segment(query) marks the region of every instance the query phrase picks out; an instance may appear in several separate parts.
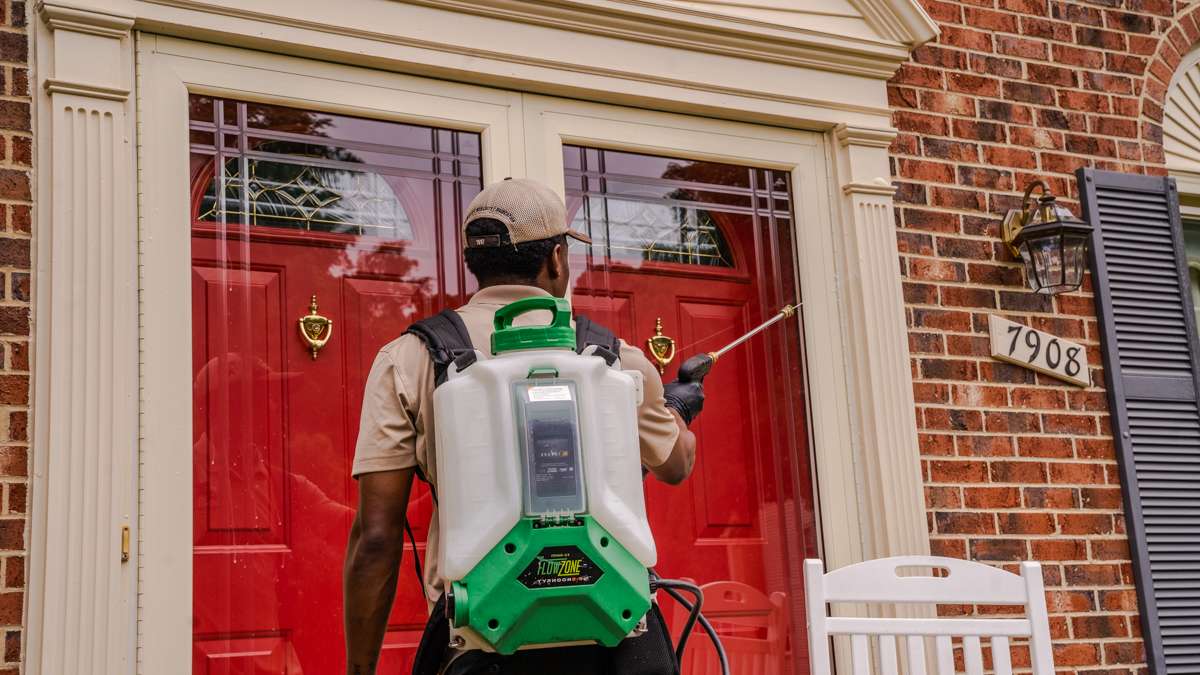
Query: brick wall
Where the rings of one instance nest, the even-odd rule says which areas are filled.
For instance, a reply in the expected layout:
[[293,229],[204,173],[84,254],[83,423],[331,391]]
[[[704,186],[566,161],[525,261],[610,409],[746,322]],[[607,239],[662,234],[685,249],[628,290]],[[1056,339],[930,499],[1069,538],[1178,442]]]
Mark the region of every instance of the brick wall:
[[[1192,6],[1170,0],[1101,0],[1093,3],[1050,0],[921,0],[942,29],[940,39],[915,51],[890,83],[889,96],[899,134],[892,147],[892,167],[898,188],[896,213],[930,527],[934,553],[1000,563],[1036,558],[1044,563],[1058,669],[1112,673],[1145,669],[1114,450],[1110,430],[1093,300],[1087,285],[1080,292],[1049,299],[1027,291],[1020,268],[998,238],[1001,214],[1016,204],[1027,181],[1040,177],[1079,214],[1073,170],[1084,165],[1129,172],[1162,172],[1161,105],[1174,66],[1200,35]],[[1081,390],[990,359],[986,317],[993,312],[1088,345],[1095,387]]]
[[22,620],[26,563],[30,372],[31,175],[32,147],[26,8],[25,2],[2,0],[0,4],[0,181],[0,630],[4,633],[3,657],[0,661],[0,675],[19,673],[22,648]]

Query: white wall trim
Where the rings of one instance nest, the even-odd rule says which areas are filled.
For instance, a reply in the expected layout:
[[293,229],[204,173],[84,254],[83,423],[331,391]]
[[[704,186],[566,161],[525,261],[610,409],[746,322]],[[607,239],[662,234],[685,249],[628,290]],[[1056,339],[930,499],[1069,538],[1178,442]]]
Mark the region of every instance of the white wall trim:
[[128,96],[133,72],[131,18],[44,3],[39,6],[37,74],[44,85],[37,90],[38,146],[34,395],[34,466],[25,673],[124,673],[133,669],[132,629],[135,608],[133,564],[122,561],[122,526],[134,527],[134,466],[138,445],[136,228],[134,218],[133,114]]

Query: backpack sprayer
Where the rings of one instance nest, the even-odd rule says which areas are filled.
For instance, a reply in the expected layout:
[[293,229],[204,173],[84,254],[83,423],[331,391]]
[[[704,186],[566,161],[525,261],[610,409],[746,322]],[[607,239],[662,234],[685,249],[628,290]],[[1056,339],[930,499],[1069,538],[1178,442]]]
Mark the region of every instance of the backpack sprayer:
[[[447,581],[447,608],[452,644],[509,655],[522,648],[597,643],[612,648],[628,636],[644,632],[652,591],[662,589],[691,612],[675,652],[679,659],[697,621],[712,639],[726,674],[728,662],[714,629],[700,613],[703,596],[695,584],[659,578],[653,571],[657,556],[644,505],[637,420],[642,391],[640,372],[619,370],[618,354],[592,346],[578,354],[568,301],[547,296],[522,299],[496,311],[491,347],[494,358],[456,361],[434,393],[439,474],[439,515],[443,536],[438,568]],[[796,311],[790,304],[769,320],[719,350],[693,357],[680,367],[680,380],[700,383],[721,356]],[[513,326],[513,319],[530,311],[550,311],[553,319],[549,325]],[[691,603],[680,594],[680,590],[693,594]]]

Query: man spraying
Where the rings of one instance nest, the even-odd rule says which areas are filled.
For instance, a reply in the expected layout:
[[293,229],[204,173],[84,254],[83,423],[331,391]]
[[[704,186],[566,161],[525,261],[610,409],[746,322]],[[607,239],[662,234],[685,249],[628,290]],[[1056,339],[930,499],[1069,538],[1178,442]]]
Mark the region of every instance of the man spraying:
[[[563,202],[550,188],[528,179],[509,179],[487,186],[469,205],[463,223],[464,259],[481,288],[468,303],[436,322],[426,322],[380,349],[366,382],[359,435],[352,472],[359,483],[360,503],[352,528],[345,563],[345,604],[348,675],[373,674],[398,581],[407,506],[414,475],[426,479],[436,495],[438,472],[434,444],[436,424],[469,424],[468,420],[434,420],[433,392],[449,365],[432,346],[438,331],[457,331],[475,345],[489,345],[496,310],[519,300],[540,296],[565,297],[570,283],[568,236],[589,243],[586,236],[569,229]],[[622,369],[641,372],[644,398],[636,413],[641,462],[658,480],[677,485],[691,473],[695,456],[695,438],[687,427],[702,408],[704,397],[700,381],[663,383],[656,369],[640,350],[613,339]],[[445,582],[436,565],[440,539],[436,506],[429,527],[424,578],[425,592],[433,613],[417,658],[414,673],[533,672],[602,673],[615,656],[596,647],[568,647],[537,650],[507,658],[449,647],[439,630],[445,623]],[[580,343],[612,336],[603,328],[581,320]],[[615,651],[651,648],[642,638],[630,638]],[[661,641],[661,626],[651,625],[651,633],[642,637]],[[657,614],[646,618],[656,625]],[[636,654],[625,658],[645,660]]]

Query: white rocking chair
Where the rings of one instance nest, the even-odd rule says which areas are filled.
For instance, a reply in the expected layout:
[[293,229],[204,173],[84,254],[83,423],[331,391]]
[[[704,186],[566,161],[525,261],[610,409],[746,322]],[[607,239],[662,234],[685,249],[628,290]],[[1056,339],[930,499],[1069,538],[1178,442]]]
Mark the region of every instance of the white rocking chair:
[[[1020,576],[980,563],[934,556],[905,556],[868,561],[825,573],[822,560],[805,561],[805,584],[811,675],[831,675],[830,636],[849,635],[853,675],[867,675],[872,671],[871,636],[876,638],[880,675],[898,675],[897,639],[903,640],[910,675],[927,675],[925,648],[926,638],[933,638],[937,675],[956,675],[952,638],[961,637],[966,675],[984,675],[982,638],[990,638],[993,669],[996,675],[1012,675],[1010,638],[1028,637],[1033,675],[1055,675],[1041,568],[1037,562],[1022,562]],[[827,603],[901,603],[1019,605],[1025,608],[1026,618],[858,618],[828,616]],[[899,576],[900,569],[937,568],[947,571],[945,576]]]

